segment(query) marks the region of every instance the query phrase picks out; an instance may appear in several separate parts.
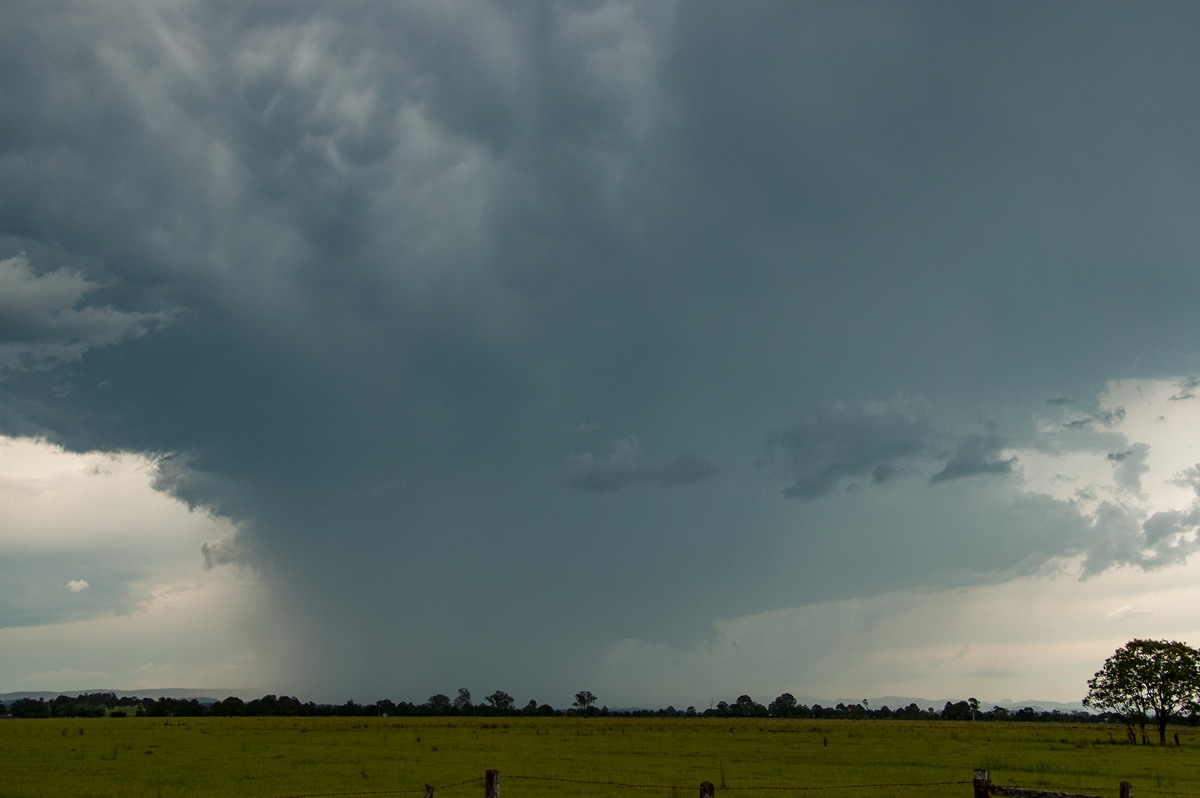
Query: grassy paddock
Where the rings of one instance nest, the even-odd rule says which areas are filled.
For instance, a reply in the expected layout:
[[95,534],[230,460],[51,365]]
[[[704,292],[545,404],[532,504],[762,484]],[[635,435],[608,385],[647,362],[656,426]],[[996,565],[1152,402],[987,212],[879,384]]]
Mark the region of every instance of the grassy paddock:
[[437,788],[437,797],[481,796],[483,771],[498,768],[505,798],[556,796],[695,796],[701,781],[713,781],[719,792],[755,795],[807,794],[824,798],[859,796],[970,797],[972,769],[990,768],[995,783],[1115,796],[1120,780],[1132,781],[1137,795],[1172,792],[1200,796],[1200,730],[1179,728],[1180,748],[1120,745],[1124,730],[1107,726],[1005,723],[796,720],[493,718],[486,719],[338,718],[202,718],[180,719],[9,720],[0,723],[0,750],[5,758],[0,793],[11,798],[109,798],[239,796],[270,798],[324,794],[420,794],[426,782]]

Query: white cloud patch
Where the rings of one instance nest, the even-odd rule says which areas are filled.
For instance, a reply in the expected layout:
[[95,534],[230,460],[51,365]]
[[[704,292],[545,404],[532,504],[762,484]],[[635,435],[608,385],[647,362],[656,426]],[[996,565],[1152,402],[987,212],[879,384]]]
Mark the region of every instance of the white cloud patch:
[[1149,615],[1148,611],[1142,610],[1131,604],[1125,604],[1109,612],[1104,616],[1106,620],[1115,623],[1121,623]]
[[1132,565],[1147,569],[1182,564],[1200,548],[1200,485],[1195,478],[1200,452],[1193,443],[1192,431],[1200,427],[1200,405],[1179,401],[1180,380],[1114,380],[1098,399],[1098,411],[1083,419],[1096,419],[1098,423],[1079,423],[1078,415],[1064,423],[1053,418],[1045,419],[1034,444],[1016,453],[1022,464],[1022,490],[1069,501],[1091,526],[1091,535],[1078,543],[1085,554],[1084,576],[1093,576],[1113,567]]
[[177,687],[247,689],[286,691],[277,682],[265,676],[260,646],[269,628],[257,611],[263,597],[257,585],[231,569],[223,569],[204,580],[152,592],[132,613],[45,625],[4,628],[6,690],[44,690],[68,692],[99,689],[141,689]]
[[49,367],[59,362],[76,360],[88,350],[115,344],[126,338],[138,337],[168,320],[170,314],[119,311],[110,306],[85,305],[84,296],[100,287],[76,272],[61,270],[38,275],[34,273],[26,256],[23,254],[0,261],[0,368],[13,370]]
[[0,558],[6,572],[0,582],[0,627],[52,625],[133,613],[146,604],[182,586],[205,581],[203,565],[212,557],[204,548],[209,541],[232,537],[235,531],[228,523],[188,509],[182,503],[152,488],[158,474],[153,460],[135,454],[71,453],[39,440],[0,437],[0,516],[5,518],[5,533],[0,539]]
[[[151,461],[139,456],[68,453],[38,440],[0,438],[0,515],[15,522],[0,539],[0,624],[5,642],[5,675],[9,689],[67,691],[188,687],[236,688],[279,687],[263,677],[259,644],[266,636],[258,611],[263,596],[255,573],[241,569],[204,570],[201,549],[206,540],[233,534],[228,525],[187,508],[150,487],[155,469]],[[40,586],[65,568],[76,568],[86,561],[88,579],[58,580],[51,592]]]

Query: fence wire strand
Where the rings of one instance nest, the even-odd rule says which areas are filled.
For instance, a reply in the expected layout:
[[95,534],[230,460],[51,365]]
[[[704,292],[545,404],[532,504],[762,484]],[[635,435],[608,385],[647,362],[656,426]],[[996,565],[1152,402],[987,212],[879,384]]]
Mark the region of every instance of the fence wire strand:
[[856,789],[948,786],[972,784],[972,780],[912,783],[890,783],[818,786],[768,786],[727,787],[720,788],[724,791],[808,791]]
[[396,795],[401,794],[424,793],[424,789],[406,789],[402,790],[375,790],[348,792],[312,793],[299,794],[283,796],[277,796],[277,798],[330,798],[336,796]]
[[[935,782],[868,784],[818,786],[721,786],[720,791],[806,791],[881,788],[948,786],[971,784],[972,780]],[[506,774],[505,779],[519,779],[633,788],[671,790],[687,790],[696,789],[697,785],[688,786],[655,784],[640,784],[606,781]]]
[[536,781],[546,781],[604,786],[651,789],[673,790],[684,789],[694,789],[695,786],[686,788],[675,785],[647,784],[638,784],[607,781],[574,779],[555,777],[529,776],[504,774],[504,779],[520,779]]
[[[298,794],[283,796],[277,796],[277,798],[340,798],[346,796],[366,796],[412,794],[425,794],[425,788],[408,789],[374,790],[346,792],[312,793]],[[476,777],[466,780],[434,788],[435,796],[438,791],[451,789],[470,784],[483,782],[485,777]]]

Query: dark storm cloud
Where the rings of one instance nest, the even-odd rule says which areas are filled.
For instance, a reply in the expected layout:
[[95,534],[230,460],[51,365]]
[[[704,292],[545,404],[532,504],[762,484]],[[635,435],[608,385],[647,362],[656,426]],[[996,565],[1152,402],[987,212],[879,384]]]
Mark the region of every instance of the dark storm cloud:
[[[1004,480],[948,478],[1004,473],[1014,465],[978,428],[949,422],[914,403],[859,404],[846,397],[923,396],[961,418],[981,407],[1022,408],[1049,394],[1092,396],[1112,373],[1184,373],[1159,342],[1193,340],[1199,276],[1191,208],[1200,203],[1200,120],[1184,77],[1197,72],[1194,5],[1120,6],[1085,16],[1072,7],[841,3],[435,3],[201,3],[7,4],[0,46],[0,259],[30,253],[17,283],[49,289],[0,317],[17,364],[51,366],[4,376],[1,431],[43,435],[74,449],[134,450],[162,456],[158,486],[197,507],[234,518],[240,533],[205,550],[209,565],[245,560],[262,568],[289,640],[327,640],[320,650],[283,658],[298,682],[390,690],[399,676],[418,694],[449,690],[443,680],[489,643],[511,679],[532,682],[524,651],[543,651],[566,696],[603,641],[637,632],[653,638],[718,617],[945,578],[946,563],[995,563],[996,574],[1082,547],[1068,506],[1039,501],[982,503]],[[751,467],[765,434],[787,477],[783,508],[761,501],[762,475]],[[654,440],[652,457],[610,437],[582,443],[562,429],[579,418]],[[834,563],[853,557],[860,578],[796,580],[792,568],[816,555]],[[709,569],[716,558],[729,577],[714,587],[685,579],[664,591],[662,574]],[[806,537],[790,561],[773,548],[817,516],[830,534]],[[842,488],[862,483],[860,519],[837,500]],[[987,506],[986,537],[961,532]],[[897,534],[890,500],[903,505],[906,534]],[[470,589],[441,591],[445,571]],[[614,596],[608,574],[620,571],[627,587]],[[700,484],[705,490],[628,490]]]

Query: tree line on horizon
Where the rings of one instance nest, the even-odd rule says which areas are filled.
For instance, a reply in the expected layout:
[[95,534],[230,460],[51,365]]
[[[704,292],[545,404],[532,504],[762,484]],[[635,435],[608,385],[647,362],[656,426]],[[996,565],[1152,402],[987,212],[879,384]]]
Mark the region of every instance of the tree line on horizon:
[[0,703],[0,715],[17,718],[81,717],[322,716],[384,717],[509,716],[805,718],[1116,723],[1125,725],[1128,743],[1148,742],[1146,727],[1152,718],[1162,746],[1167,744],[1167,727],[1172,721],[1200,725],[1200,650],[1178,641],[1134,639],[1117,650],[1087,684],[1089,690],[1082,703],[1098,711],[1041,711],[1029,706],[1014,710],[996,705],[985,711],[976,698],[955,702],[947,701],[940,712],[931,707],[921,708],[914,702],[895,711],[887,706],[872,709],[867,700],[848,706],[840,702],[835,707],[805,706],[786,691],[764,706],[747,695],[740,695],[732,704],[722,701],[700,712],[692,705],[681,711],[672,706],[657,710],[617,710],[596,707],[597,697],[589,690],[577,692],[571,708],[562,711],[532,699],[520,709],[511,695],[500,689],[485,697],[483,704],[474,704],[469,689],[460,687],[455,698],[437,693],[421,705],[384,699],[365,705],[349,701],[342,705],[302,703],[297,698],[270,694],[247,702],[235,696],[207,703],[195,699],[118,697],[112,692],[84,693],[73,698],[63,695],[50,700],[26,698],[13,700],[7,710]]
[[[290,696],[270,694],[248,701],[235,696],[207,703],[198,699],[119,697],[113,692],[89,693],[45,699],[22,698],[12,701],[6,711],[12,718],[149,717],[266,717],[285,716],[308,717],[551,717],[560,716],[593,717],[866,719],[1049,722],[1120,722],[1106,713],[1046,711],[1027,706],[1015,710],[999,706],[984,710],[976,699],[945,703],[941,710],[912,703],[894,710],[885,705],[873,709],[868,702],[830,706],[800,704],[792,694],[786,692],[764,705],[743,694],[732,702],[721,701],[701,711],[690,705],[683,710],[670,706],[660,709],[610,710],[607,706],[595,707],[596,697],[589,691],[580,691],[571,707],[565,710],[532,700],[520,707],[508,693],[496,690],[481,703],[473,703],[468,689],[460,688],[455,699],[439,693],[420,704],[382,699],[372,703],[319,704]],[[0,703],[0,714],[7,713]]]

